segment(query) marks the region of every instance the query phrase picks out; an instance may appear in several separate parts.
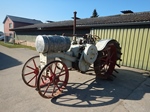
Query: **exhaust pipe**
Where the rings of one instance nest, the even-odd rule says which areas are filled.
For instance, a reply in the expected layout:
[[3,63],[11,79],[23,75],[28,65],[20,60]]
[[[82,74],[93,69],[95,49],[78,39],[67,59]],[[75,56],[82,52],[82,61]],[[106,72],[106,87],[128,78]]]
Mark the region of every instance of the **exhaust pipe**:
[[74,18],[73,27],[73,39],[72,44],[77,44],[76,37],[76,16],[77,12],[75,10],[74,14]]

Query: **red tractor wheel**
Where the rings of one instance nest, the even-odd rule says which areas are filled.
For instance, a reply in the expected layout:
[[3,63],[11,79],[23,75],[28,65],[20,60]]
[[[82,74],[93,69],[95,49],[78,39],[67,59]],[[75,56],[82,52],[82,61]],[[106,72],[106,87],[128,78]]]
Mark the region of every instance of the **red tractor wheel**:
[[107,79],[112,75],[113,71],[117,71],[115,69],[115,65],[119,66],[116,62],[118,61],[116,60],[121,60],[120,57],[121,52],[120,48],[121,49],[118,44],[119,43],[113,42],[109,43],[108,43],[104,49],[104,50],[98,52],[98,55],[96,61],[94,63],[94,70],[96,74],[96,77],[99,78],[103,79]]
[[38,78],[37,87],[39,93],[42,97],[47,98],[52,98],[57,96],[62,93],[63,89],[65,89],[66,86],[68,82],[69,76],[68,68],[67,67],[63,62],[59,61],[53,61],[51,62],[44,67],[41,71]]
[[25,84],[31,87],[34,87],[35,89],[36,85],[39,72],[39,67],[40,63],[39,56],[35,56],[31,58],[24,64],[22,71],[22,78]]

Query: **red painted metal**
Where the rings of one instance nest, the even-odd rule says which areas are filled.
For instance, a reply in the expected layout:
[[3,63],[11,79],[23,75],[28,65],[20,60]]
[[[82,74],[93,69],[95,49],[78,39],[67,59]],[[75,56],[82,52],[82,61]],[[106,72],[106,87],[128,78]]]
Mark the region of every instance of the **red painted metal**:
[[110,78],[108,77],[111,76],[115,68],[116,63],[117,59],[117,52],[116,48],[114,44],[108,44],[104,50],[100,52],[99,53],[97,58],[95,62],[94,63],[94,70],[96,74],[96,76],[99,78],[106,79]]
[[66,86],[68,82],[69,76],[69,74],[67,66],[61,61],[53,61],[51,62],[44,67],[41,71],[38,78],[37,84],[37,88],[40,95],[45,98],[52,98],[57,96],[62,93],[63,89],[65,89]]
[[37,79],[39,72],[40,71],[38,67],[39,66],[39,62],[38,59],[39,61],[39,56],[35,56],[31,58],[24,64],[22,71],[22,78],[25,84],[31,87],[35,87],[34,88],[36,87]]

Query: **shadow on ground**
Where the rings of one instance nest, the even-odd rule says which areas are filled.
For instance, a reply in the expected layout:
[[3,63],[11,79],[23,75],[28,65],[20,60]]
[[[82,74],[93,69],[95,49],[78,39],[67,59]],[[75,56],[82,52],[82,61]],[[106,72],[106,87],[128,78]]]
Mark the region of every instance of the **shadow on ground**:
[[21,62],[16,59],[5,54],[0,52],[0,70],[6,69],[12,67],[17,66],[23,63],[21,63]]
[[[88,80],[85,82],[81,83],[69,82],[68,86],[67,87],[67,91],[66,91],[61,95],[55,98],[51,99],[51,102],[57,105],[72,107],[93,107],[110,105],[115,103],[122,99],[137,100],[143,99],[142,98],[145,93],[150,93],[150,86],[148,86],[145,83],[148,78],[147,76],[144,76],[140,73],[132,71],[122,69],[118,69],[119,73],[120,74],[114,74],[118,77],[113,80],[114,81],[109,81],[98,79],[93,78]],[[149,79],[149,83],[148,85],[150,85],[150,80]]]

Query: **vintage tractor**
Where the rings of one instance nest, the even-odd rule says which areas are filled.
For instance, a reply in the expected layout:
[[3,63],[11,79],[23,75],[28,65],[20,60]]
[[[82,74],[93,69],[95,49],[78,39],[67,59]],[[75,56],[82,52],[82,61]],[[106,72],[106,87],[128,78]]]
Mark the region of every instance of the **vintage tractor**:
[[89,34],[85,35],[81,38],[77,38],[77,36],[73,36],[72,42],[69,37],[65,36],[53,35],[38,35],[36,39],[35,44],[37,52],[39,52],[39,56],[35,56],[29,59],[24,65],[22,71],[22,78],[26,85],[37,88],[38,91],[41,96],[45,98],[52,98],[57,96],[62,93],[63,89],[65,89],[66,86],[68,82],[69,76],[69,72],[68,70],[72,69],[84,73],[89,70],[90,67],[93,67],[95,72],[96,78],[107,79],[108,79],[113,76],[113,71],[117,72],[115,69],[116,64],[119,68],[120,67],[117,63],[117,61],[121,61],[121,49],[120,45],[116,40],[112,39],[100,40],[97,36]]

